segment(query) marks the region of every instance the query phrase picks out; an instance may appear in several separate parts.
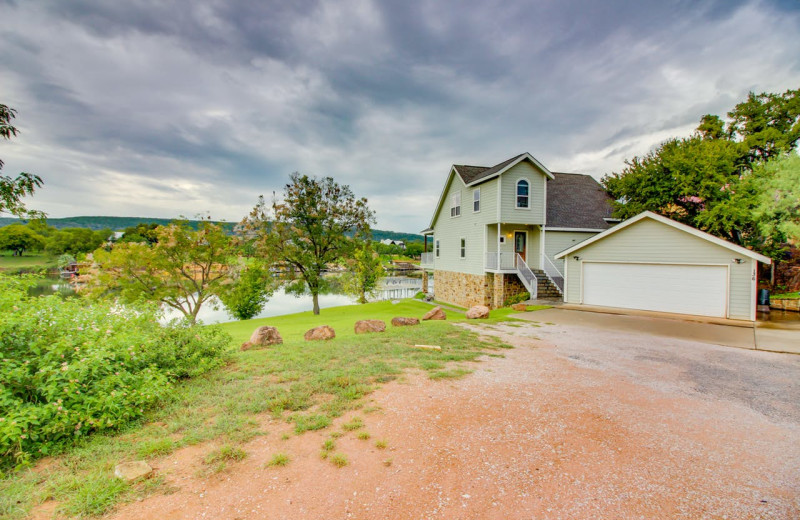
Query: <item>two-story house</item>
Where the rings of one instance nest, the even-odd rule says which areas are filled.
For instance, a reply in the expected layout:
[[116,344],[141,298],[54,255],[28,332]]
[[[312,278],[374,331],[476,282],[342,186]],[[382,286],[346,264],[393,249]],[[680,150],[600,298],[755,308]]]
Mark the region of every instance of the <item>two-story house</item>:
[[564,288],[563,259],[555,259],[556,254],[610,228],[617,221],[611,218],[611,199],[598,183],[588,175],[551,172],[530,154],[524,153],[490,167],[455,165],[451,168],[432,218],[430,227],[422,232],[427,241],[432,234],[433,252],[423,255],[422,268],[434,273],[436,299],[467,307],[480,304],[495,308],[502,306],[509,297],[527,290],[533,296],[560,296]]

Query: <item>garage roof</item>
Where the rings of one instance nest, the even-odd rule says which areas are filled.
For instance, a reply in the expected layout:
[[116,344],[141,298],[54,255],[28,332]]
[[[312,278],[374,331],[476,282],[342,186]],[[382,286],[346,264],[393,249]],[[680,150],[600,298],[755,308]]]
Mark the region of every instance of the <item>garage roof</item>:
[[572,247],[556,255],[555,258],[562,258],[610,235],[616,233],[633,224],[643,219],[648,218],[667,225],[679,230],[690,234],[742,255],[766,264],[771,264],[771,259],[765,256],[743,247],[731,243],[727,241],[665,217],[649,211],[645,211],[627,220]]

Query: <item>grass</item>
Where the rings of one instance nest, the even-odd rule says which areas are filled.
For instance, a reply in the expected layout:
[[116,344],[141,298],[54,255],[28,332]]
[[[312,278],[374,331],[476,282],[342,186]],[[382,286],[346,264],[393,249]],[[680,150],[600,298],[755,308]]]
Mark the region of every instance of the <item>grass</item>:
[[227,467],[227,463],[243,460],[248,455],[242,449],[232,445],[226,444],[206,455],[204,459],[204,463],[212,468],[213,472],[218,472],[222,471]]
[[[0,518],[19,519],[29,516],[33,506],[54,499],[66,514],[77,516],[100,515],[119,504],[151,494],[167,492],[166,486],[158,486],[158,477],[124,486],[111,477],[115,465],[121,460],[157,459],[189,445],[214,442],[223,447],[210,454],[209,469],[222,471],[227,464],[246,454],[238,445],[264,433],[263,424],[270,417],[291,423],[296,433],[327,428],[338,416],[367,406],[367,396],[381,384],[398,377],[406,370],[422,370],[439,379],[441,371],[454,378],[469,372],[463,365],[473,362],[481,355],[496,352],[507,345],[482,341],[476,334],[450,324],[465,321],[463,315],[449,314],[447,321],[428,321],[414,327],[388,327],[386,333],[354,335],[353,324],[357,319],[381,319],[389,322],[393,316],[421,316],[432,307],[419,301],[404,300],[397,304],[382,302],[326,309],[317,317],[309,312],[221,325],[234,337],[230,365],[176,386],[169,398],[145,414],[144,418],[115,432],[90,436],[67,453],[51,457],[47,463],[0,477]],[[248,339],[254,328],[263,325],[277,326],[285,343],[267,349],[239,351],[237,346]],[[304,331],[324,323],[336,328],[337,338],[323,342],[305,342],[302,338]],[[511,309],[498,309],[484,323],[507,322]],[[441,345],[442,351],[409,348],[418,343]],[[335,465],[348,460],[342,454]],[[342,431],[332,431],[332,440]]]
[[388,444],[388,443],[385,439],[375,440],[375,447],[382,450],[387,448]]
[[368,432],[364,431],[362,431],[357,434],[357,438],[360,440],[365,441],[370,439],[372,437],[371,436]]
[[337,453],[329,457],[330,462],[337,467],[342,467],[347,466],[349,462],[345,454]]
[[37,271],[42,269],[53,268],[57,266],[57,258],[53,256],[45,254],[27,253],[22,256],[12,256],[11,251],[2,251],[0,254],[0,270],[4,271],[17,272]]
[[797,292],[793,292],[780,294],[771,295],[770,298],[773,299],[800,299],[800,291],[795,291]]
[[288,465],[290,461],[289,456],[283,453],[275,453],[272,457],[268,463],[268,466],[273,467],[280,467]]
[[359,417],[353,417],[352,420],[342,425],[342,429],[346,431],[352,431],[360,429],[364,427],[363,420]]

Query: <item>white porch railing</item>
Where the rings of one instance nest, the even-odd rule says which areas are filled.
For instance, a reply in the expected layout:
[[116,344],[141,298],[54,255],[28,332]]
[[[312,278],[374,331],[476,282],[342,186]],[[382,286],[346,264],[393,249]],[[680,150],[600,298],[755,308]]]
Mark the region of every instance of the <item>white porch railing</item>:
[[551,280],[558,289],[563,296],[564,290],[564,276],[559,270],[545,254],[543,257],[545,261],[544,262],[543,269],[545,273]]
[[538,282],[535,275],[520,255],[516,253],[515,258],[516,270],[518,276],[528,290],[531,299],[536,299],[538,295]]
[[487,252],[486,255],[485,268],[493,270],[507,270],[512,271],[516,269],[516,261],[515,263],[516,254],[511,252],[500,252],[498,265],[498,253],[496,252]]
[[434,254],[433,252],[430,252],[426,253],[422,253],[421,256],[421,260],[420,265],[423,266],[433,266],[434,262]]

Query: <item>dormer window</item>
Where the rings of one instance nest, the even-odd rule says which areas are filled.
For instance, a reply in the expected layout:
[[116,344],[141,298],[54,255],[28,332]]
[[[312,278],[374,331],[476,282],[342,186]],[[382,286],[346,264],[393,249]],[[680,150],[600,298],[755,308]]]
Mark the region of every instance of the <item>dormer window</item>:
[[517,181],[516,191],[517,195],[516,202],[516,208],[529,208],[529,182],[525,179]]
[[461,206],[461,193],[459,192],[451,195],[451,217],[457,217],[461,214],[460,210]]

